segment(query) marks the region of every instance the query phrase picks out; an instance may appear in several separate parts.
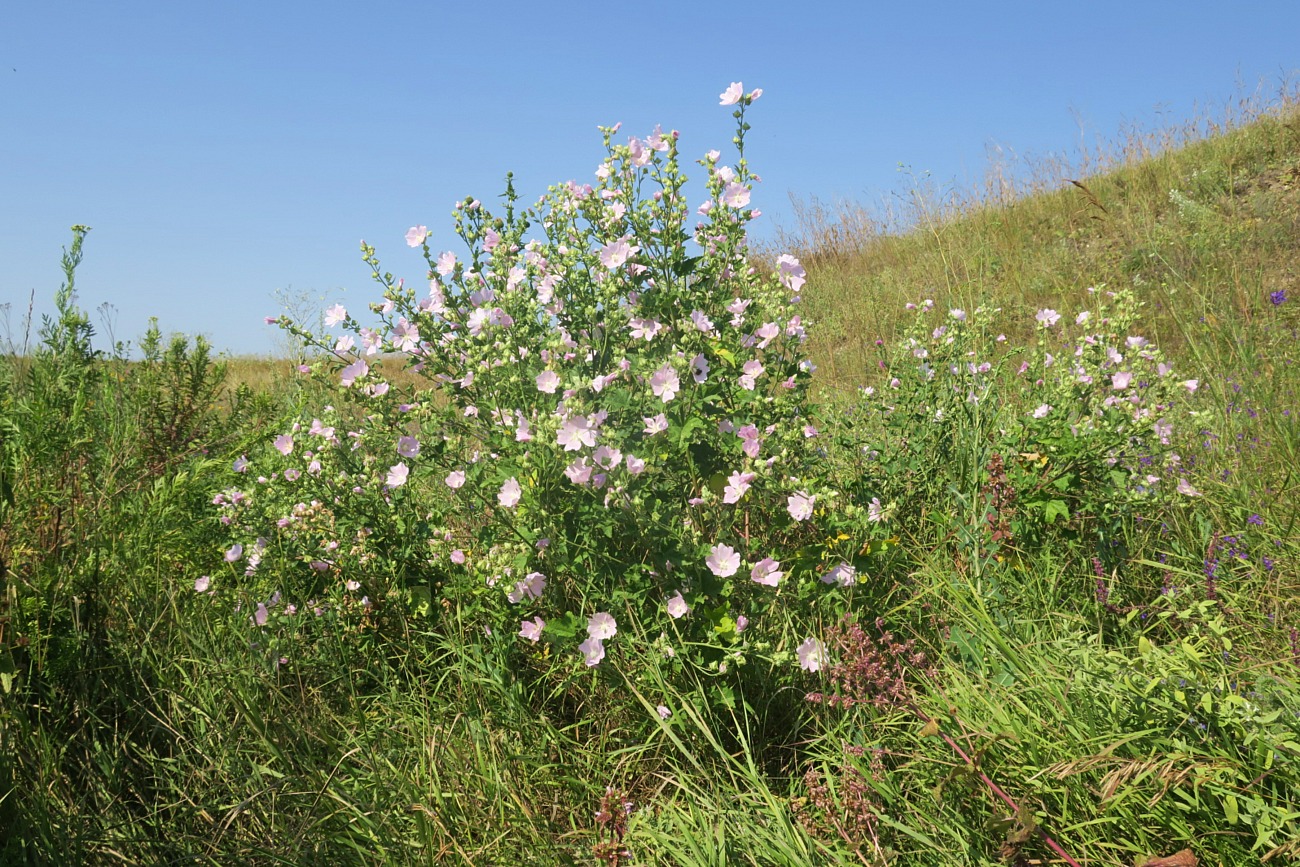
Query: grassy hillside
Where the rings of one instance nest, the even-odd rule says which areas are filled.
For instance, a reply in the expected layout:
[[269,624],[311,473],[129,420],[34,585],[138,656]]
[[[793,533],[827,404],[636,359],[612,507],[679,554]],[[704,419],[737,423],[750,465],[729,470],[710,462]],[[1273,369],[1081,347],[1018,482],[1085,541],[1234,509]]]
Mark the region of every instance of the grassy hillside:
[[[801,293],[821,401],[807,408],[751,379],[717,399],[680,374],[682,392],[773,419],[772,429],[674,418],[666,439],[652,432],[664,376],[624,447],[652,465],[622,511],[603,494],[540,512],[557,532],[518,544],[492,535],[518,503],[497,478],[466,506],[452,438],[471,429],[464,468],[475,473],[480,451],[505,453],[527,433],[470,427],[464,379],[413,411],[425,375],[386,358],[381,389],[339,388],[340,365],[310,355],[311,373],[277,362],[215,362],[204,343],[147,336],[143,362],[100,353],[72,292],[83,234],[65,254],[65,283],[35,352],[0,360],[0,864],[195,864],[1164,865],[1286,863],[1300,856],[1300,367],[1300,115],[1290,102],[1172,149],[1134,137],[1062,187],[1059,167],[1044,166],[1030,189],[1001,186],[946,200],[916,190],[910,230],[810,208],[796,250],[809,272]],[[568,634],[528,639],[529,588],[502,592],[538,561],[556,595],[618,617],[604,662],[576,650],[583,623],[537,608]],[[382,422],[404,436],[370,457],[364,431]],[[717,379],[745,370],[732,349],[710,355]],[[526,399],[544,390],[527,367]]]

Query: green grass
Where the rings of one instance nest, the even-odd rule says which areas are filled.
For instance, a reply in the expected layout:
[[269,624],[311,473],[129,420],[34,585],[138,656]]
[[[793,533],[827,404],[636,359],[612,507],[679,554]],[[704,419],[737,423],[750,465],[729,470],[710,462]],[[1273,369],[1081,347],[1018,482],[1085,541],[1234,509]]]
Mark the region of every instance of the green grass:
[[[1129,137],[1079,169],[1046,162],[1013,196],[1004,183],[943,199],[917,188],[908,232],[852,211],[835,220],[811,207],[800,235],[813,356],[828,394],[822,441],[852,444],[875,432],[853,389],[883,382],[908,301],[1003,306],[1010,344],[1032,337],[1036,308],[1076,309],[1090,285],[1134,289],[1146,306],[1146,334],[1166,349],[1181,377],[1201,380],[1195,417],[1176,433],[1186,478],[1202,495],[1108,529],[1104,549],[1082,522],[1057,528],[1050,544],[989,546],[984,508],[972,499],[989,481],[983,429],[963,433],[970,479],[948,486],[937,455],[921,455],[916,497],[899,512],[897,545],[853,603],[866,633],[841,651],[897,678],[888,701],[832,706],[803,698],[834,687],[826,674],[792,680],[772,661],[811,626],[776,612],[775,643],[727,671],[679,671],[670,660],[588,670],[484,630],[456,607],[392,616],[364,630],[304,626],[284,661],[192,588],[222,538],[208,508],[231,459],[272,436],[288,413],[323,398],[277,363],[235,360],[219,371],[202,345],[173,343],[142,364],[94,354],[70,293],[79,245],[69,252],[67,290],[43,350],[5,356],[0,373],[0,864],[1026,864],[1054,859],[1047,836],[1079,864],[1133,864],[1190,848],[1202,864],[1286,863],[1300,856],[1300,595],[1299,374],[1300,114],[1287,102],[1197,136]],[[829,445],[826,471],[846,480],[872,472],[858,451]],[[618,626],[649,646],[661,625],[627,611]],[[635,806],[626,819],[597,812],[626,800]]]

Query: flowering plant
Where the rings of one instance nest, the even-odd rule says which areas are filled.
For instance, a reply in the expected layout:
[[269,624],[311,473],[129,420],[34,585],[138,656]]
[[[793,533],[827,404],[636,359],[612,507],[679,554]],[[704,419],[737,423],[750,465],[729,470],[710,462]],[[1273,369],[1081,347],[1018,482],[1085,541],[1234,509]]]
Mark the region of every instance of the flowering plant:
[[[522,207],[509,178],[500,215],[472,197],[456,204],[456,231],[469,248],[463,256],[431,250],[425,226],[412,227],[405,240],[423,251],[429,269],[427,294],[382,271],[373,246],[362,244],[384,298],[370,307],[379,324],[365,325],[340,304],[326,311],[325,323],[344,332],[332,338],[282,319],[280,325],[322,352],[314,370],[332,385],[337,419],[303,421],[277,439],[258,467],[271,488],[295,492],[255,498],[254,519],[235,522],[254,548],[282,550],[316,595],[369,609],[399,588],[416,604],[471,605],[489,630],[507,631],[527,646],[546,640],[596,667],[618,643],[623,616],[661,621],[664,651],[689,647],[714,668],[741,657],[746,629],[766,611],[813,597],[828,583],[850,588],[859,577],[847,559],[825,573],[806,557],[782,561],[819,537],[818,520],[837,522],[834,488],[816,480],[809,387],[812,365],[800,355],[806,334],[797,306],[806,275],[798,260],[786,254],[761,271],[748,250],[746,226],[761,213],[750,205],[755,176],[745,157],[746,110],[761,93],[733,84],[720,100],[735,107],[737,160],[730,166],[713,150],[701,159],[708,191],[692,228],[676,131],[614,141],[619,127],[602,128],[607,155],[590,183],[556,184],[533,207]],[[420,387],[401,386],[381,374],[397,362],[419,375]]]

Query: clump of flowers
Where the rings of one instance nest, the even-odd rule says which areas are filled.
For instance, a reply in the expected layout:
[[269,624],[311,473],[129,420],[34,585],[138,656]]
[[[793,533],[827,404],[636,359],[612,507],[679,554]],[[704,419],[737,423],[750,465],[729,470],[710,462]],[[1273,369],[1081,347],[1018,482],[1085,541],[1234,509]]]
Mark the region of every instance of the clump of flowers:
[[[732,86],[720,97],[737,119],[736,160],[726,165],[716,149],[702,156],[706,197],[692,209],[675,130],[617,139],[620,126],[602,128],[606,155],[588,182],[567,181],[525,207],[508,179],[500,213],[471,197],[456,204],[455,225],[466,252],[435,251],[426,226],[413,226],[405,241],[424,252],[428,291],[382,272],[374,247],[363,244],[363,255],[384,291],[368,323],[341,305],[329,307],[324,320],[341,335],[317,334],[284,319],[279,324],[321,351],[313,373],[333,385],[337,407],[278,435],[265,455],[248,458],[241,469],[262,474],[275,497],[256,496],[230,529],[241,541],[257,533],[319,593],[364,593],[370,605],[396,588],[430,613],[440,606],[412,588],[466,604],[484,618],[484,627],[529,646],[555,643],[590,668],[617,657],[628,635],[617,628],[627,612],[660,612],[668,642],[702,649],[716,667],[724,650],[739,661],[744,629],[785,595],[803,603],[858,582],[849,536],[833,536],[841,559],[798,555],[842,517],[837,491],[820,477],[809,393],[812,365],[802,354],[807,331],[797,308],[807,273],[795,257],[783,254],[765,271],[750,257],[746,226],[761,214],[750,202],[758,180],[745,158],[746,111],[762,93]],[[283,505],[293,499],[329,514],[331,526],[300,520]],[[420,375],[428,388],[401,388],[382,374],[396,364]]]

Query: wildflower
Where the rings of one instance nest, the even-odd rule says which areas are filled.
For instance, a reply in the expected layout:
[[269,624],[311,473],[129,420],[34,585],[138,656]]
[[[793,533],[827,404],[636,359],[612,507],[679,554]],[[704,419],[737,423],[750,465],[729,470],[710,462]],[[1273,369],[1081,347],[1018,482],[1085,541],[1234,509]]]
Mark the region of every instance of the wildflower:
[[560,378],[554,371],[546,370],[537,376],[535,380],[537,391],[549,394],[554,394],[560,383]]
[[590,637],[579,645],[579,649],[584,656],[587,667],[593,667],[599,664],[605,656],[605,650],[602,641],[594,637]]
[[521,487],[516,478],[512,477],[503,484],[498,494],[498,500],[501,505],[506,508],[514,508],[519,503],[521,496]]
[[690,611],[690,607],[679,591],[675,596],[669,599],[666,605],[667,611],[674,619],[678,619],[686,615]]
[[668,430],[668,423],[665,414],[661,413],[654,417],[643,417],[644,426],[644,434],[651,436]]
[[410,458],[414,458],[418,456],[420,449],[420,445],[417,439],[411,436],[401,436],[398,441],[397,450],[400,456]]
[[798,293],[806,281],[806,271],[797,258],[789,254],[782,254],[777,260],[780,271],[779,275],[781,283],[792,292]]
[[547,583],[544,575],[539,572],[531,572],[515,584],[513,589],[507,596],[509,603],[516,604],[525,598],[534,599],[539,599],[544,591]]
[[852,565],[842,562],[820,577],[820,579],[823,583],[830,584],[834,584],[841,587],[847,587],[852,585],[856,578],[856,570]]
[[253,617],[253,621],[257,627],[262,627],[266,625],[269,615],[267,607],[265,603],[259,603]]
[[369,371],[368,364],[362,359],[358,359],[351,364],[347,366],[340,371],[340,381],[342,386],[350,388],[357,379],[365,377]]
[[739,554],[731,547],[724,544],[719,544],[711,547],[710,554],[706,559],[706,564],[712,573],[718,577],[730,577],[738,571],[740,563]]
[[728,482],[724,490],[724,503],[733,504],[739,501],[750,487],[752,482],[756,478],[756,474],[751,472],[735,472],[728,477]]
[[1176,489],[1178,493],[1189,496],[1201,496],[1201,493],[1190,484],[1186,478],[1180,478]]
[[671,716],[671,711],[666,706],[661,704],[656,707],[656,712],[660,718],[666,720]]
[[400,463],[391,467],[386,478],[386,484],[388,488],[394,489],[404,484],[407,480],[409,473],[409,469],[405,463]]
[[427,227],[423,226],[414,226],[409,229],[405,235],[405,239],[409,247],[416,247],[421,245],[425,240],[428,234]]
[[816,497],[808,494],[804,491],[800,491],[788,497],[787,510],[793,520],[802,521],[811,518]]
[[1051,412],[1052,408],[1049,404],[1042,404],[1030,413],[1034,419],[1042,419]]
[[873,497],[871,501],[868,505],[868,521],[875,523],[883,522],[886,518],[886,510],[882,505],[878,497]]
[[739,209],[744,207],[749,204],[751,196],[750,190],[740,183],[731,182],[724,189],[722,197],[723,203],[734,209]]
[[340,304],[336,304],[326,310],[323,317],[324,324],[328,327],[334,327],[345,321],[348,315],[345,307]]
[[526,620],[521,622],[521,629],[518,635],[535,643],[541,638],[545,624],[545,621],[539,616],[530,621]]
[[626,239],[620,239],[603,246],[600,255],[601,264],[612,270],[621,266],[641,249],[636,246],[630,245]]
[[283,434],[275,438],[274,443],[275,448],[283,455],[287,456],[292,452],[294,444],[293,436],[289,434]]
[[780,562],[775,560],[770,557],[766,557],[754,565],[751,570],[751,581],[766,586],[777,587],[784,574],[780,569]]
[[1113,389],[1118,390],[1126,389],[1130,386],[1133,374],[1127,371],[1121,371],[1112,375],[1112,385]]
[[236,562],[243,556],[243,547],[241,543],[237,543],[225,552],[224,558],[226,562]]
[[203,593],[208,591],[210,586],[211,580],[210,576],[203,575],[196,579],[194,583],[194,590],[198,593]]
[[454,489],[458,489],[464,485],[466,480],[466,475],[464,471],[457,470],[449,473],[445,480],[446,485],[450,488]]
[[825,664],[829,662],[827,651],[823,643],[809,636],[796,650],[797,655],[801,669],[810,672],[816,672]]
[[1279,306],[1287,300],[1285,289],[1280,289],[1270,293],[1269,298],[1270,303],[1274,306]]
[[680,388],[680,381],[676,372],[669,364],[665,363],[651,377],[650,382],[652,393],[660,398],[665,404],[671,401],[676,395]]
[[559,445],[563,446],[565,451],[578,451],[584,446],[595,447],[596,432],[592,429],[587,417],[576,417],[566,420],[557,432],[557,441]]
[[630,454],[625,457],[625,464],[630,475],[639,475],[645,470],[646,464],[644,460]]
[[597,640],[602,640],[614,637],[617,633],[617,625],[613,616],[606,612],[598,612],[589,619],[587,631],[590,637]]
[[233,471],[237,473],[243,473],[247,471],[249,465],[249,461],[245,455],[241,455],[238,459],[235,460],[232,466]]
[[732,82],[724,92],[720,94],[720,105],[725,106],[735,105],[740,101],[743,94],[743,86],[741,82]]
[[1061,317],[1059,313],[1053,309],[1043,309],[1038,311],[1035,317],[1041,327],[1049,328],[1055,325]]

